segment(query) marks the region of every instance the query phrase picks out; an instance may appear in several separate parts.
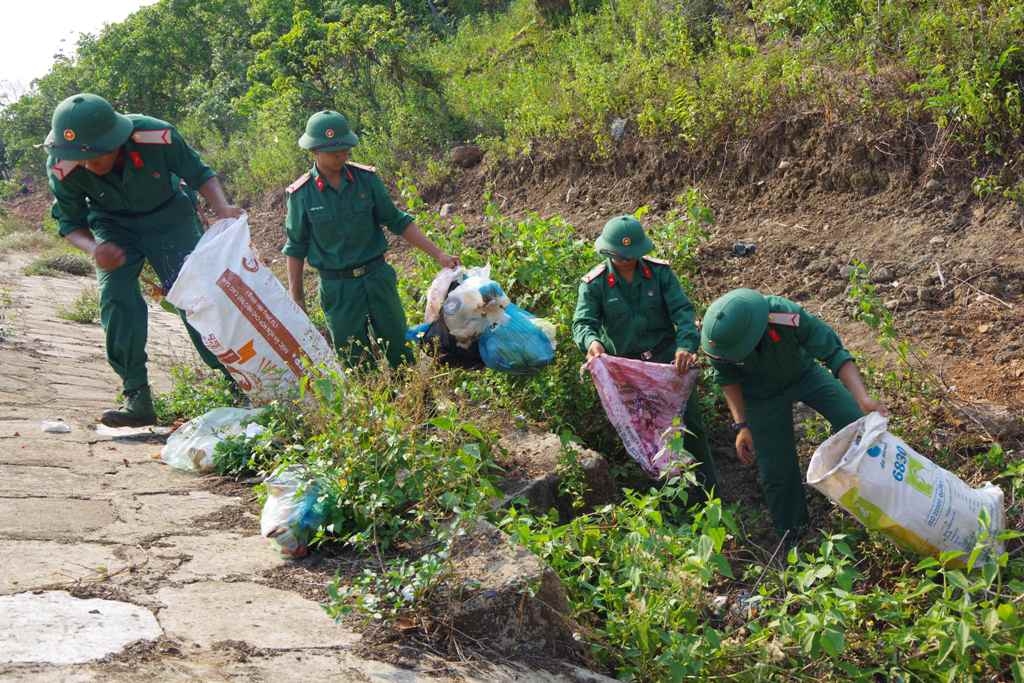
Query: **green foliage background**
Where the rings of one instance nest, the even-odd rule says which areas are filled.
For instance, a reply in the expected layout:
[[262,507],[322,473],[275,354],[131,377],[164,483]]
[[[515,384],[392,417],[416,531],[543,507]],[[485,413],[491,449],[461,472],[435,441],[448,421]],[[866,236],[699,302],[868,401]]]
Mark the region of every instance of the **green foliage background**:
[[0,172],[40,175],[44,153],[35,147],[46,135],[53,106],[69,94],[87,89],[108,97],[120,110],[142,112],[173,121],[242,195],[254,196],[287,183],[305,163],[295,143],[307,115],[324,107],[338,108],[349,116],[364,139],[357,156],[391,171],[424,167],[432,156],[435,164],[454,141],[478,140],[498,156],[528,152],[541,140],[584,140],[600,155],[610,152],[609,123],[619,116],[633,121],[641,135],[676,138],[682,146],[708,147],[727,136],[746,135],[771,116],[812,107],[849,121],[902,117],[937,124],[976,154],[1013,164],[1024,125],[1021,90],[1024,74],[1024,8],[1016,1],[923,0],[919,2],[848,0],[605,0],[567,2],[568,12],[540,11],[535,0],[161,0],[92,36],[83,36],[73,57],[61,60],[24,96],[0,112]]

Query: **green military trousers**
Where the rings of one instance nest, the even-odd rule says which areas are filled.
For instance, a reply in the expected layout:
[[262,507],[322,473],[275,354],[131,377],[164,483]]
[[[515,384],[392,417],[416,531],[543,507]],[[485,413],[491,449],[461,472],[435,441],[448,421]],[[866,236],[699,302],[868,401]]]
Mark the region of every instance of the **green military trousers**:
[[321,273],[320,292],[321,302],[335,347],[346,366],[351,367],[368,364],[372,358],[369,333],[371,326],[374,334],[392,367],[413,360],[413,353],[405,341],[406,317],[398,294],[396,273],[390,265],[382,261],[363,276],[346,278],[328,277],[326,272]]
[[700,408],[698,395],[695,387],[685,405],[682,417],[684,425],[689,432],[684,434],[684,446],[688,452],[694,456],[698,463],[696,474],[698,482],[704,490],[709,492],[717,486],[717,476],[708,441],[707,433]]
[[[132,391],[148,384],[146,344],[148,333],[148,310],[140,289],[139,278],[145,259],[154,269],[166,291],[173,284],[186,258],[194,248],[201,236],[201,228],[190,200],[182,194],[163,210],[143,217],[124,218],[101,215],[90,228],[98,242],[113,242],[124,250],[126,263],[112,271],[97,270],[100,299],[100,317],[105,334],[107,360],[122,380],[124,392]],[[198,333],[186,323],[186,329],[202,360],[210,367],[225,372],[218,360],[203,344]]]
[[860,418],[862,413],[849,391],[822,366],[815,363],[808,366],[796,383],[778,395],[768,398],[746,398],[746,417],[753,437],[762,489],[776,529],[781,537],[788,530],[797,531],[809,521],[803,486],[803,478],[797,457],[792,412],[794,402],[801,401],[829,420],[833,433]]
[[[682,421],[687,431],[684,435],[683,444],[686,451],[692,455],[698,464],[696,475],[699,484],[704,490],[709,492],[717,486],[717,476],[708,440],[707,431],[704,423],[698,395],[699,385],[695,385],[682,411]],[[671,364],[674,360],[675,351],[674,345],[666,351],[657,354],[653,360],[660,363]]]

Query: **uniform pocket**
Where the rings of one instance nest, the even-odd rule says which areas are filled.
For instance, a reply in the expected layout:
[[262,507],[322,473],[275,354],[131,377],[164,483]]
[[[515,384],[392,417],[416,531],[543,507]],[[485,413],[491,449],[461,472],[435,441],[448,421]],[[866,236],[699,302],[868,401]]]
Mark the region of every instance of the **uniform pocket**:
[[631,308],[627,302],[617,295],[606,300],[604,304],[604,313],[608,321],[622,321],[628,318],[632,312]]
[[315,208],[306,211],[314,239],[323,248],[328,249],[344,241],[344,235],[338,222],[330,211],[325,208],[319,209]]
[[358,220],[362,220],[370,214],[373,210],[373,202],[367,197],[356,197],[346,204],[345,208],[352,216]]
[[645,314],[655,311],[659,311],[664,307],[664,302],[660,292],[660,288],[653,284],[643,288],[641,292],[641,300],[640,304]]

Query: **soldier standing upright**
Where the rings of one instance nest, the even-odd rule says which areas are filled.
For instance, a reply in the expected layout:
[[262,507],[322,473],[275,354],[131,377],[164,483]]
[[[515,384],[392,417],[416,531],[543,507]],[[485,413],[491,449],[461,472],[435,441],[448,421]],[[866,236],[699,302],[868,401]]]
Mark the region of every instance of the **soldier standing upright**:
[[370,347],[369,328],[381,343],[392,367],[413,357],[405,341],[406,319],[398,293],[396,272],[383,258],[388,246],[381,225],[434,258],[443,267],[456,267],[458,259],[445,253],[426,237],[413,222],[412,216],[396,208],[375,168],[349,162],[350,150],[359,142],[344,116],[334,111],[321,111],[311,116],[298,145],[314,154],[314,166],[288,187],[288,206],[285,227],[287,242],[282,251],[288,258],[288,281],[291,298],[304,309],[303,269],[306,260],[319,271],[321,302],[335,347],[349,366],[367,362]]

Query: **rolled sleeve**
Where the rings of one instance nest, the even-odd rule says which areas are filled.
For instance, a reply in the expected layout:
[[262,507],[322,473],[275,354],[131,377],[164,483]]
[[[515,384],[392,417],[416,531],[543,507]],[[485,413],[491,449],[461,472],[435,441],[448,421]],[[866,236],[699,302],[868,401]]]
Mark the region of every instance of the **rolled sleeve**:
[[388,191],[379,177],[375,175],[371,175],[369,180],[373,196],[375,219],[378,225],[384,226],[391,232],[400,236],[410,224],[414,222],[413,216],[397,208],[392,200]]
[[55,200],[51,209],[51,215],[57,221],[60,235],[64,236],[76,230],[88,227],[88,220],[89,208],[84,194],[66,186],[50,174],[48,178],[49,187]]
[[572,322],[572,335],[575,343],[585,354],[593,341],[601,341],[600,330],[601,326],[600,313],[600,304],[595,296],[591,291],[587,283],[581,283],[579,287],[578,299]]
[[711,364],[713,379],[714,383],[719,386],[724,386],[736,384],[740,384],[742,379],[742,374],[739,367],[733,365],[712,360]]
[[185,181],[191,188],[198,189],[210,179],[216,176],[215,172],[204,162],[200,156],[181,136],[176,129],[171,127],[171,144],[167,153],[167,160],[169,169]]
[[839,371],[846,362],[853,360],[852,356],[842,343],[836,332],[827,324],[801,307],[799,307],[800,321],[797,331],[797,337],[802,347],[810,354],[825,365],[834,375],[838,376]]
[[659,268],[663,295],[669,316],[674,325],[676,334],[676,348],[692,353],[696,352],[700,342],[700,336],[694,322],[694,308],[682,288],[677,277],[669,267]]
[[309,247],[309,225],[300,202],[296,196],[293,194],[288,196],[287,211],[284,228],[287,240],[281,252],[286,255],[302,259],[306,258]]

